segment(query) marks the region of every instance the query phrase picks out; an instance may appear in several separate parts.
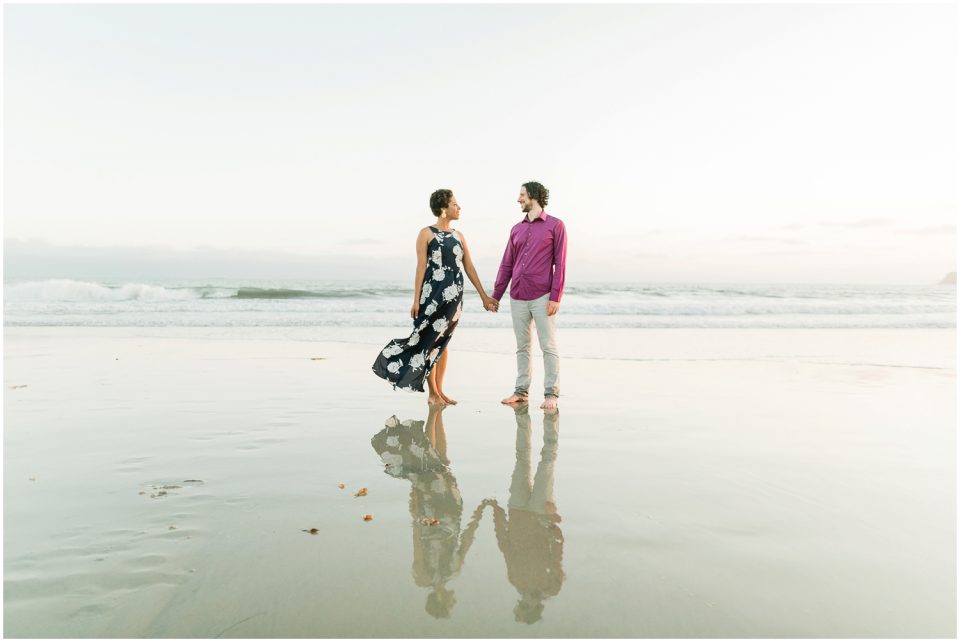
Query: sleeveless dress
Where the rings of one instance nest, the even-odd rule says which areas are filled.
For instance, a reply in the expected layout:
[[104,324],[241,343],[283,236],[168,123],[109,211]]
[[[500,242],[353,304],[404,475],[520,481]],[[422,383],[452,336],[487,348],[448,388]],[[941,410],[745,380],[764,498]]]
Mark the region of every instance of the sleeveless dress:
[[419,313],[413,321],[413,331],[409,336],[390,341],[378,355],[372,367],[374,373],[391,383],[395,389],[423,392],[425,379],[448,344],[461,316],[464,286],[463,269],[463,246],[456,231],[446,232],[430,226],[433,236],[427,247],[428,262],[421,290]]

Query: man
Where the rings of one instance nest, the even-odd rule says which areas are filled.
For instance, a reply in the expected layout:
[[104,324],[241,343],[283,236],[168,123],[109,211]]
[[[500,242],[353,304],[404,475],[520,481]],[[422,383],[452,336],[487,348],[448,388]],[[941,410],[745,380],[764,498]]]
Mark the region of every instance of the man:
[[544,402],[540,407],[547,410],[556,410],[559,396],[559,356],[556,343],[556,316],[560,306],[565,276],[566,236],[564,223],[544,210],[548,202],[549,191],[539,182],[527,182],[521,188],[518,200],[525,217],[512,228],[497,276],[492,297],[498,302],[487,307],[495,312],[509,282],[511,312],[517,344],[517,362],[518,374],[513,395],[501,401],[505,404],[515,404],[527,400],[532,374],[530,340],[531,325],[536,324],[537,335],[544,358]]

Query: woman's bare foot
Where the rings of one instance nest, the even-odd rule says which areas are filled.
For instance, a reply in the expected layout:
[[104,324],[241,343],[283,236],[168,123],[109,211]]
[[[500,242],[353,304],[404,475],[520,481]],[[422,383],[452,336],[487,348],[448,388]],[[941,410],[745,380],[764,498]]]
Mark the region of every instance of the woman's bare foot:
[[528,399],[524,396],[514,394],[509,397],[502,400],[501,403],[506,405],[510,405],[522,402]]
[[456,405],[458,402],[455,400],[449,397],[442,392],[438,392],[439,396],[443,399],[446,404],[452,405]]
[[443,398],[437,395],[430,394],[428,397],[428,405],[447,405]]

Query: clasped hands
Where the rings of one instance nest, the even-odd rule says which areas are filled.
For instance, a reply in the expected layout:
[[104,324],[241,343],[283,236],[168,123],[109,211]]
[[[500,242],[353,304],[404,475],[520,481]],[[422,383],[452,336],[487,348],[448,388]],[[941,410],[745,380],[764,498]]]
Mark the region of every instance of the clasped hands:
[[[488,296],[483,296],[482,299],[485,310],[492,312],[497,312],[499,308],[499,301]],[[413,303],[410,312],[410,317],[415,319],[419,313],[420,306],[418,301]]]
[[[484,297],[483,301],[484,307],[487,311],[494,312],[498,312],[499,306],[499,301],[490,297]],[[547,316],[553,316],[558,312],[560,304],[554,301],[548,301],[547,306]]]

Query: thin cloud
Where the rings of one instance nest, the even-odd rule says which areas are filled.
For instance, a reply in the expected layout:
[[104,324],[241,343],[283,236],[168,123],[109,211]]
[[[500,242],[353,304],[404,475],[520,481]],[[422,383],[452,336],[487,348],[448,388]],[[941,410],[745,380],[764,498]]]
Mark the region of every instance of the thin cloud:
[[820,221],[821,225],[833,227],[841,227],[851,229],[857,229],[872,228],[888,226],[894,223],[894,219],[883,217],[875,217],[862,219],[852,222],[842,222]]
[[930,226],[905,230],[905,233],[917,235],[951,235],[956,234],[956,226],[948,224],[944,225]]
[[736,238],[735,240],[749,242],[769,242],[796,245],[804,242],[794,238],[754,235],[743,235]]
[[784,249],[786,250],[770,251],[766,251],[747,253],[748,256],[782,256],[786,255],[799,256],[821,256],[829,254],[825,251],[815,250],[796,250]]

